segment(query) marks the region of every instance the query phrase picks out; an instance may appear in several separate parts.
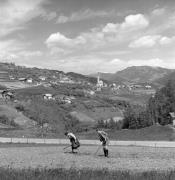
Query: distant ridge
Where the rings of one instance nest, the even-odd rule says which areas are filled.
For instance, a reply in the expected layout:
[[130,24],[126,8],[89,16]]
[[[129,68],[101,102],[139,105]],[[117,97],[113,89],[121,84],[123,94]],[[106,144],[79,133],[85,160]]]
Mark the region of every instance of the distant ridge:
[[[134,83],[156,83],[161,82],[159,83],[163,82],[158,80],[160,79],[162,79],[167,76],[168,76],[173,72],[175,72],[175,70],[173,69],[168,69],[160,67],[142,66],[132,66],[120,71],[119,71],[115,73],[100,73],[100,76],[104,79],[114,82],[119,83],[129,82]],[[94,77],[98,74],[94,74],[92,76]]]

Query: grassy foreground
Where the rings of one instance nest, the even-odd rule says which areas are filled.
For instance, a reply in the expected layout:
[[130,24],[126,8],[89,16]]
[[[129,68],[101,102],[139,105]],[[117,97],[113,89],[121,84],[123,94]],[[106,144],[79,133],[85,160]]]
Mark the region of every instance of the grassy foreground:
[[155,171],[151,171],[139,173],[140,172],[120,171],[110,171],[105,169],[103,170],[99,170],[81,169],[83,170],[69,169],[67,170],[63,168],[55,169],[22,169],[24,170],[7,169],[1,168],[0,171],[0,179],[5,180],[57,180],[110,180],[140,180],[174,180],[175,178],[175,171]]

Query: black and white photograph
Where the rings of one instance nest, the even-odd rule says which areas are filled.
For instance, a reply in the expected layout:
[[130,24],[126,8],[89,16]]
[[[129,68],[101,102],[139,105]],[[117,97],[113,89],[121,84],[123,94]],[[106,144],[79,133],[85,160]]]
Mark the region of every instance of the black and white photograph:
[[0,180],[175,180],[175,0],[0,0]]

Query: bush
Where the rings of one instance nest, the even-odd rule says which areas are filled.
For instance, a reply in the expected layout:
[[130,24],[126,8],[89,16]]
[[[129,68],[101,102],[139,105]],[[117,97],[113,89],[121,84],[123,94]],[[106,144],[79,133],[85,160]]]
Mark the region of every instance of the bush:
[[99,120],[97,124],[97,128],[105,128],[112,129],[121,130],[123,126],[123,121],[121,120],[116,122],[112,117],[109,121]]
[[1,115],[0,118],[0,123],[8,125],[15,127],[19,127],[18,126],[14,121],[15,120],[11,120],[5,115]]

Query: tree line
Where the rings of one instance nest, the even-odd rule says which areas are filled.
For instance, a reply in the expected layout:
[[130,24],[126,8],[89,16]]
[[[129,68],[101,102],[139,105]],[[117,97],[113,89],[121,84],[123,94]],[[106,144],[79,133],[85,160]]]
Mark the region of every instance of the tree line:
[[124,114],[123,128],[136,129],[142,128],[156,124],[165,125],[170,124],[172,123],[172,119],[170,115],[170,112],[175,112],[175,74],[173,74],[173,75],[167,82],[165,86],[157,91],[155,95],[150,98],[146,106],[145,107],[135,106],[129,105],[126,109],[125,113]]

